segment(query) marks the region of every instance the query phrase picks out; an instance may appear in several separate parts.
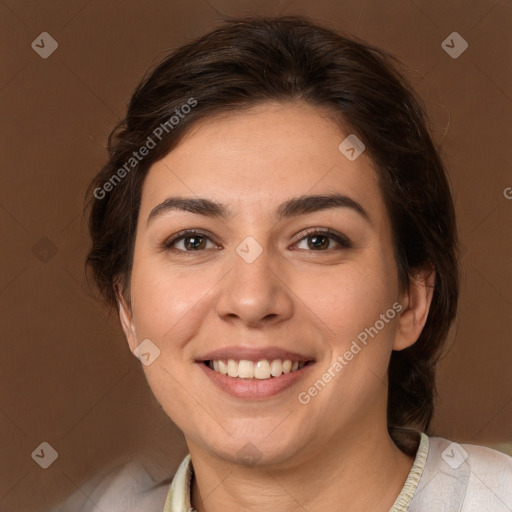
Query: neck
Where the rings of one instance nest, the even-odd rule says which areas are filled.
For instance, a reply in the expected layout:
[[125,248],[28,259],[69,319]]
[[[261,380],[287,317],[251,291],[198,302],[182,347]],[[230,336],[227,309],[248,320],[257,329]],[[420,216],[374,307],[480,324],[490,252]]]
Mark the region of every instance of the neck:
[[248,467],[226,461],[217,457],[188,441],[195,474],[192,484],[192,507],[199,512],[237,512],[241,510],[249,512],[276,512],[305,509],[311,512],[330,510],[360,512],[369,510],[388,512],[404,485],[414,459],[406,455],[395,445],[385,428],[362,431],[357,435],[337,435],[330,439],[323,440],[321,449],[297,462],[288,461],[284,464]]

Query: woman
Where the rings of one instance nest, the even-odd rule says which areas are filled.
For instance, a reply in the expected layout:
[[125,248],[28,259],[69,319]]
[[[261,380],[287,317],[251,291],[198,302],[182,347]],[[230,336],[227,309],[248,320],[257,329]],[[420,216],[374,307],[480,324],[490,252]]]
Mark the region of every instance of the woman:
[[456,311],[458,292],[457,236],[453,204],[443,165],[427,129],[424,113],[390,57],[385,52],[295,17],[235,19],[170,55],[136,88],[125,119],[110,137],[110,159],[91,184],[90,230],[93,242],[87,261],[104,299],[117,307],[130,350],[141,360],[148,383],[164,411],[183,432],[189,451],[166,494],[165,512],[268,511],[495,511],[512,509],[512,463],[509,457],[486,448],[458,444],[426,435],[433,414],[435,367]]

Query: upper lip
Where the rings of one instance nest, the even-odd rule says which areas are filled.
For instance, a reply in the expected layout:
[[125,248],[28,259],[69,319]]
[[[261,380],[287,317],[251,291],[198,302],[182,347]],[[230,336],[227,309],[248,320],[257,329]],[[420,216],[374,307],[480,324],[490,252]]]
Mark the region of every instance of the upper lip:
[[237,346],[232,346],[215,350],[200,357],[196,360],[198,362],[233,359],[234,360],[249,360],[255,362],[265,359],[270,360],[278,359],[282,360],[301,361],[313,361],[314,357],[282,349],[274,346],[255,349],[253,348]]

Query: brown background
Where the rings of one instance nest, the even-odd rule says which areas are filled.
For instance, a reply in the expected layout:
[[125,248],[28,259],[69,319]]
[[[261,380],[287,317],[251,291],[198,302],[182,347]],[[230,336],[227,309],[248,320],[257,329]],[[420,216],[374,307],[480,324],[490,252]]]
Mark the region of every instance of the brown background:
[[[385,0],[372,1],[238,0],[105,1],[101,0],[6,0],[0,4],[0,25],[2,32],[0,95],[3,127],[0,186],[0,221],[2,240],[0,283],[2,342],[0,404],[0,511],[43,511],[79,488],[87,495],[90,479],[141,453],[154,475],[170,475],[186,452],[181,435],[159,408],[149,391],[138,361],[130,354],[119,329],[115,312],[109,315],[87,290],[82,267],[88,241],[81,210],[84,191],[92,176],[104,161],[107,134],[123,113],[130,95],[141,76],[170,50],[214,27],[223,16],[253,12],[269,14],[306,14],[391,51],[408,66],[410,79],[426,103],[436,140],[440,142],[451,177],[464,250],[464,279],[458,321],[450,340],[452,348],[439,367],[440,400],[434,426],[434,433],[458,441],[497,446],[506,452],[512,442],[512,353],[510,345],[512,292],[511,251],[512,202],[503,193],[511,186],[511,3],[506,0],[457,1]],[[47,471],[40,468],[30,454],[44,440],[58,450],[59,458]],[[458,31],[470,46],[457,60],[450,57],[440,45],[451,32]],[[60,45],[51,56],[43,60],[30,45],[43,32],[48,32]]]

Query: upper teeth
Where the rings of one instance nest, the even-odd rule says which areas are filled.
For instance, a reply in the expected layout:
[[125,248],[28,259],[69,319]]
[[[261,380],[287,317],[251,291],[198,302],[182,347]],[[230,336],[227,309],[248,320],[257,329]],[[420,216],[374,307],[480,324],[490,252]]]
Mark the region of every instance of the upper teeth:
[[238,360],[228,359],[227,364],[225,360],[216,360],[208,362],[208,366],[217,372],[231,377],[265,379],[272,377],[277,377],[283,374],[289,373],[299,369],[305,365],[305,360],[304,362],[274,359],[269,364],[269,360],[263,359],[256,362],[248,360]]

